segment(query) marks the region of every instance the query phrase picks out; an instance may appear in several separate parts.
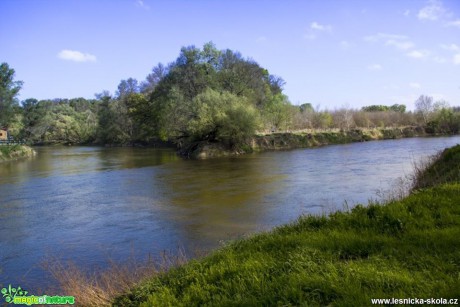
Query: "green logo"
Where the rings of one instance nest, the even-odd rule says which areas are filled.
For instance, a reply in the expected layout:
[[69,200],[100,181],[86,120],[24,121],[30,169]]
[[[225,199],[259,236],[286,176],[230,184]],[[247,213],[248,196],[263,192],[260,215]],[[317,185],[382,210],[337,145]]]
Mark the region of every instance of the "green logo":
[[9,303],[21,305],[25,305],[48,304],[57,304],[62,305],[71,304],[75,304],[75,298],[72,296],[53,296],[45,295],[39,296],[31,295],[27,296],[28,292],[18,286],[17,288],[11,287],[11,283],[7,288],[2,288],[1,293],[6,302]]
[[19,286],[17,287],[19,288],[12,288],[10,283],[9,288],[3,288],[1,291],[1,295],[2,293],[3,297],[7,303],[11,303],[13,302],[15,297],[18,296],[23,296],[27,295],[28,292],[23,289]]

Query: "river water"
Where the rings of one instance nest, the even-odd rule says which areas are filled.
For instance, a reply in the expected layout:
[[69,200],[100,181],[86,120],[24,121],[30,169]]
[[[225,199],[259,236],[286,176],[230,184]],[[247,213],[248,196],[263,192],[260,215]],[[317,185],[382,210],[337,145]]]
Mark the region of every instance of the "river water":
[[0,164],[0,286],[11,284],[27,289],[45,288],[54,283],[48,272],[42,269],[43,262],[52,258],[70,261],[87,270],[104,267],[109,259],[122,261],[133,254],[142,259],[150,255],[156,257],[163,251],[174,252],[181,248],[187,253],[215,248],[223,242],[292,221],[302,214],[323,214],[378,198],[377,191],[394,188],[398,178],[412,174],[413,163],[440,150],[460,143],[460,136],[451,137],[403,139],[329,146],[320,148],[273,152],[202,161],[182,160],[170,149],[109,148],[93,147],[38,147],[36,158]]

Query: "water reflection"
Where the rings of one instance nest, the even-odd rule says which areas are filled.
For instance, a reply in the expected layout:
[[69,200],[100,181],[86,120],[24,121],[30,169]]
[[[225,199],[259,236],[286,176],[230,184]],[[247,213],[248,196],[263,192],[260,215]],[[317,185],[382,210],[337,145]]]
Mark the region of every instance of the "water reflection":
[[213,245],[220,239],[239,235],[255,230],[265,223],[265,207],[259,205],[264,198],[280,191],[283,187],[281,183],[285,175],[280,173],[275,164],[267,171],[267,165],[260,157],[252,156],[229,159],[218,159],[207,161],[181,161],[170,166],[167,173],[159,173],[154,181],[157,185],[174,218],[173,223],[180,223],[182,242],[200,242],[200,246],[208,244]]

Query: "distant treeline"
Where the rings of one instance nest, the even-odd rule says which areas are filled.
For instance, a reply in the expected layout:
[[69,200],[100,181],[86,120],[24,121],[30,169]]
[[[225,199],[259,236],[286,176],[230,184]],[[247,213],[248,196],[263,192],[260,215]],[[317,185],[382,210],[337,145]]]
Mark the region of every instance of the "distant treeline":
[[30,98],[19,103],[16,97],[22,85],[22,81],[13,81],[14,71],[4,62],[0,68],[0,126],[8,127],[10,134],[34,144],[62,143],[67,144],[120,144],[149,143],[160,140],[173,142],[180,147],[199,141],[220,142],[232,147],[237,147],[257,132],[271,132],[310,129],[341,129],[407,126],[424,126],[432,133],[458,133],[460,128],[460,108],[453,108],[443,101],[434,102],[432,97],[422,96],[417,100],[415,112],[406,112],[406,105],[394,104],[390,106],[374,105],[364,107],[360,110],[345,107],[324,111],[308,102],[299,106],[292,105],[283,93],[284,79],[271,74],[252,59],[245,58],[239,53],[228,49],[219,51],[212,43],[206,43],[202,49],[191,46],[182,48],[178,57],[175,61],[166,65],[158,63],[142,83],[132,78],[121,81],[114,95],[106,91],[96,95],[94,100],[85,98],[41,100]]

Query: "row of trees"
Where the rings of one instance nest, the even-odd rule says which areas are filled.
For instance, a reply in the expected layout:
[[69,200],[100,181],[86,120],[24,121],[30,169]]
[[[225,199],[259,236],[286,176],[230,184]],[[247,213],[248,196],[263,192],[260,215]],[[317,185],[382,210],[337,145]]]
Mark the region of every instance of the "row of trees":
[[429,133],[440,133],[447,134],[458,133],[460,129],[460,108],[450,107],[448,103],[444,101],[440,101],[434,102],[432,97],[422,95],[415,103],[416,109],[414,112],[406,112],[406,106],[397,104],[390,106],[376,105],[366,106],[360,109],[355,109],[344,107],[332,110],[325,110],[321,111],[318,106],[315,110],[309,103],[299,106],[300,112],[294,109],[292,119],[289,127],[294,130],[311,129],[336,129],[347,130],[355,128],[389,128],[411,126],[424,126]]
[[23,82],[14,81],[14,71],[4,62],[0,68],[0,125],[7,126],[12,134],[34,143],[60,143],[75,144],[90,143],[109,144],[147,143],[157,140],[174,141],[180,148],[200,141],[219,142],[235,147],[257,132],[272,132],[290,130],[339,128],[345,130],[359,127],[368,128],[424,125],[430,132],[455,133],[459,132],[460,114],[458,108],[452,108],[445,102],[434,102],[432,97],[422,96],[416,101],[416,112],[406,112],[406,106],[397,104],[389,106],[379,105],[366,106],[359,110],[346,107],[333,110],[323,110],[308,103],[297,106],[292,105],[283,93],[284,80],[271,74],[251,59],[243,58],[240,53],[230,50],[217,50],[212,43],[207,43],[201,49],[193,46],[182,48],[177,59],[168,65],[157,64],[142,83],[132,78],[121,81],[114,95],[105,91],[96,95],[96,99],[62,99],[44,100],[28,99],[19,104],[16,98]]

